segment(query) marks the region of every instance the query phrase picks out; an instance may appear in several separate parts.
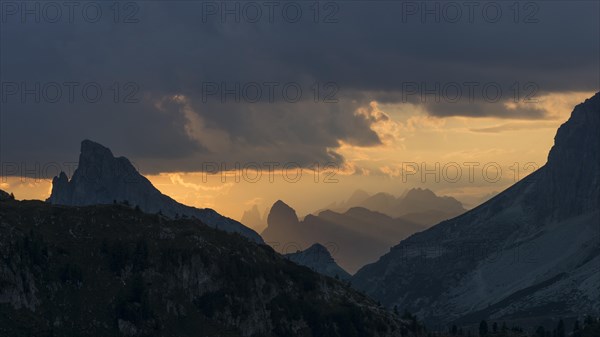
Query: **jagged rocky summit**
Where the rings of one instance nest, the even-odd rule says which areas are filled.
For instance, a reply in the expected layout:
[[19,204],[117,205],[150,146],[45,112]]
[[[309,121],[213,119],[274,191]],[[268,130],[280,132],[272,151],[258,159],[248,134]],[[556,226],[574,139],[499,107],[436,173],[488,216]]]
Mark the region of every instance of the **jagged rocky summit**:
[[115,158],[110,149],[89,140],[84,140],[81,144],[81,150],[78,166],[70,181],[64,172],[54,178],[51,195],[46,201],[59,205],[80,206],[118,203],[126,201],[132,206],[137,206],[143,211],[149,213],[160,213],[170,218],[181,216],[195,217],[211,227],[230,232],[238,233],[258,243],[263,243],[262,238],[253,230],[234,220],[221,215],[212,209],[200,209],[184,205],[163,194],[152,185],[150,181],[140,174],[127,158],[123,157]]

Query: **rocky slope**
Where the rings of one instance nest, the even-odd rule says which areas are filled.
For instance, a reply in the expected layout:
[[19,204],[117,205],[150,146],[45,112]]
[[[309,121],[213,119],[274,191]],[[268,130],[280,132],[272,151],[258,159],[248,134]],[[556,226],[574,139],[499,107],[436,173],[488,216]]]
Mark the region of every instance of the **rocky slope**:
[[352,277],[347,272],[337,265],[327,248],[319,244],[314,244],[306,250],[288,254],[285,255],[286,258],[300,265],[308,267],[312,270],[321,274],[343,280],[348,280]]
[[477,322],[482,319],[527,319],[531,321],[560,316],[565,317],[600,312],[600,93],[575,108],[569,120],[559,128],[545,166],[480,206],[458,217],[441,223],[425,231],[416,234],[401,242],[377,262],[361,269],[353,278],[353,284],[390,307],[395,305],[417,313],[430,323]]
[[77,206],[89,205],[108,204],[127,201],[130,205],[139,206],[141,210],[150,213],[160,213],[171,218],[182,216],[196,217],[212,227],[231,232],[239,233],[256,242],[263,242],[261,237],[257,233],[234,220],[223,216],[211,209],[200,209],[184,205],[163,194],[157,189],[143,176],[136,169],[126,157],[115,158],[109,149],[97,143],[85,139],[81,145],[81,151],[78,165],[71,180],[62,172],[53,179],[52,193],[47,201],[53,204]]
[[272,207],[267,218],[268,227],[261,234],[267,243],[283,254],[306,249],[317,242],[334,250],[334,256],[337,263],[351,274],[366,264],[374,261],[400,240],[418,231],[425,229],[425,227],[402,219],[394,219],[386,215],[358,207],[352,208],[344,213],[339,213],[331,211],[324,211],[316,215],[308,215],[301,222],[293,208],[281,201],[277,201]]
[[147,214],[125,205],[104,205],[77,207],[54,205],[37,201],[0,200],[0,336],[257,336],[400,336],[406,329],[406,323],[364,296],[332,278],[320,275],[287,260],[267,246],[252,243],[236,233],[227,233],[206,226],[196,219],[172,220],[158,214]]

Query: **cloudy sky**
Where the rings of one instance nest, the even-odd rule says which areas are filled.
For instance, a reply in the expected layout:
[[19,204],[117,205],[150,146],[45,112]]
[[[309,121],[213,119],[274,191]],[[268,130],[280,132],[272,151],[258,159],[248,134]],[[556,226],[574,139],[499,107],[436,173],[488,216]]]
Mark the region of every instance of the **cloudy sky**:
[[409,187],[419,186],[457,197],[470,207],[543,165],[557,127],[568,118],[573,106],[600,89],[600,5],[594,1],[474,2],[350,1],[219,2],[201,1],[80,2],[72,3],[2,2],[0,22],[1,91],[0,138],[3,188],[22,198],[47,198],[56,164],[66,169],[77,160],[80,140],[92,139],[131,159],[162,191],[183,202],[202,207],[212,207],[235,218],[256,203],[262,210],[278,199],[284,199],[303,214],[341,200],[359,188],[372,193],[383,191],[399,195]]

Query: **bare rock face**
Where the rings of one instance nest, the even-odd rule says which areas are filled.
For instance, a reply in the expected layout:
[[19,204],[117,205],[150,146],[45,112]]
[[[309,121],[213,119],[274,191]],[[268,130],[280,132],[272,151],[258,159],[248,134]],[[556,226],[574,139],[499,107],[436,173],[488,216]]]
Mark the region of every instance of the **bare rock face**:
[[109,149],[99,144],[89,140],[84,140],[81,145],[81,150],[78,167],[70,181],[63,172],[53,179],[53,186],[51,195],[47,201],[53,204],[76,206],[107,204],[127,202],[132,206],[137,206],[146,213],[160,213],[171,218],[182,216],[195,217],[212,227],[231,232],[235,232],[247,237],[253,241],[263,243],[262,238],[255,232],[236,221],[221,215],[211,209],[200,209],[184,205],[163,194],[151,184],[149,180],[139,173],[127,158],[123,157],[115,158]]
[[600,274],[597,269],[600,264],[599,234],[600,210],[600,92],[576,107],[569,120],[559,128],[546,165],[475,209],[403,240],[375,263],[365,266],[353,276],[353,284],[389,307],[397,306],[418,314],[432,324],[446,324],[451,322],[476,323],[483,319],[527,319],[531,322],[550,317],[568,317],[600,313]]
[[555,144],[549,153],[547,165],[542,170],[534,193],[538,196],[537,205],[543,214],[559,220],[599,209],[598,201],[600,197],[600,92],[596,95],[575,107],[570,119],[559,128],[555,137]]
[[70,204],[72,199],[72,193],[68,178],[64,172],[60,172],[59,176],[54,177],[52,183],[52,192],[50,198],[46,201],[56,204]]

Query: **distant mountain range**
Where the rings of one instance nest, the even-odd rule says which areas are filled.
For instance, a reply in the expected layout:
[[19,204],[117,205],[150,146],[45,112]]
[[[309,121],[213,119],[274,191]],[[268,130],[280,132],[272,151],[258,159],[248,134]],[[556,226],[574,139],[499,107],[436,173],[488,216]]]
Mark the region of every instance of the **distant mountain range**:
[[329,210],[323,211],[316,215],[307,215],[301,222],[294,210],[282,201],[277,201],[272,207],[267,218],[268,227],[261,234],[266,242],[282,253],[288,253],[306,249],[317,242],[333,250],[332,255],[336,262],[344,269],[352,273],[364,265],[374,261],[400,240],[414,233],[426,229],[426,225],[416,223],[400,218],[392,218],[384,214],[376,212],[360,207],[354,207],[343,213],[339,213]]
[[378,193],[371,195],[362,190],[358,190],[353,193],[348,200],[339,204],[335,203],[329,206],[328,209],[338,212],[344,212],[353,207],[362,207],[377,212],[385,214],[393,218],[397,218],[401,217],[412,222],[425,225],[432,225],[464,213],[466,210],[461,203],[453,197],[443,196],[438,196],[432,191],[428,189],[414,188],[409,190],[401,196],[397,197],[388,193]]
[[[352,208],[360,207],[373,211],[384,214],[392,218],[396,218],[400,217],[413,223],[426,226],[430,226],[459,215],[465,212],[466,210],[461,202],[452,197],[444,196],[438,196],[432,191],[428,189],[415,188],[409,190],[399,197],[383,192],[372,195],[362,190],[357,190],[345,201],[333,203],[310,214],[316,215],[325,211],[333,211],[339,213],[344,213]],[[263,216],[256,205],[254,205],[244,212],[240,221],[247,226],[263,231],[267,225],[268,209]],[[486,201],[494,194],[484,197]]]
[[133,206],[137,206],[143,211],[149,213],[160,213],[167,217],[174,218],[181,216],[193,217],[212,227],[231,232],[238,233],[258,243],[263,243],[262,239],[255,231],[232,219],[223,216],[211,209],[200,209],[184,205],[163,194],[151,184],[149,180],[139,173],[127,158],[123,157],[115,158],[109,149],[99,144],[89,140],[84,140],[81,144],[81,151],[78,166],[70,181],[64,172],[53,179],[51,196],[46,201],[58,205],[83,206],[126,202]]
[[8,193],[0,192],[0,336],[194,336],[239,337],[264,336],[393,337],[408,336],[409,322],[386,310],[364,295],[350,288],[347,283],[323,276],[289,261],[265,245],[258,245],[239,235],[213,229],[194,218],[171,219],[159,214],[147,214],[133,207],[117,204],[72,207],[34,201],[15,201]]
[[352,279],[353,284],[387,306],[410,310],[431,324],[476,323],[483,319],[524,321],[530,323],[556,317],[575,317],[587,314],[600,315],[600,92],[576,107],[568,121],[559,128],[546,165],[478,207],[462,215],[415,234],[402,241],[376,262],[359,270]]

